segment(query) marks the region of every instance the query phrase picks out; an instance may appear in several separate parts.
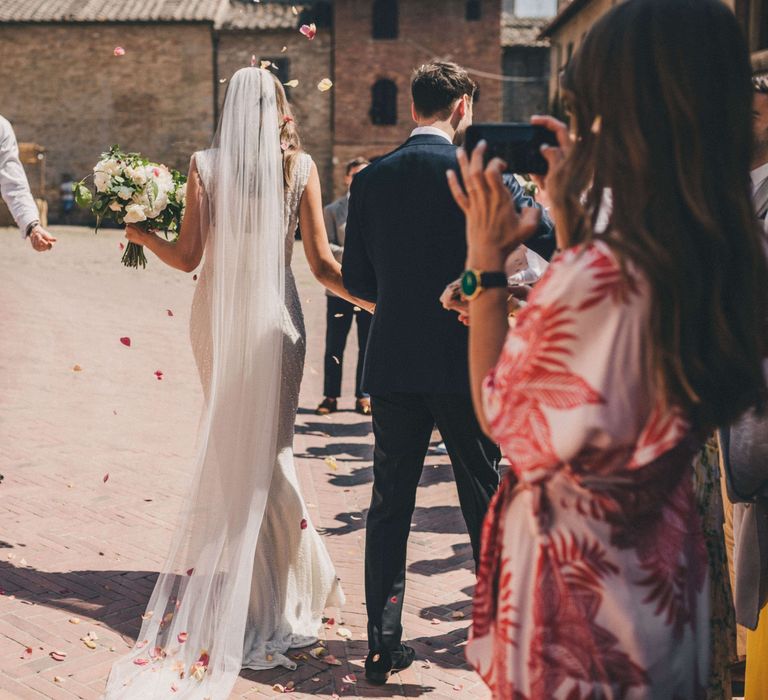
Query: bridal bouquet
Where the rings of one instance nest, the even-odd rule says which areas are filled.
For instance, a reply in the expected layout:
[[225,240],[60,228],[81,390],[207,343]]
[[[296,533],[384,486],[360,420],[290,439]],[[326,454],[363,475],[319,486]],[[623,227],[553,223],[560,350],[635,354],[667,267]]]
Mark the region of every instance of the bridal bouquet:
[[[105,219],[112,219],[118,224],[136,224],[147,230],[161,231],[170,240],[178,235],[184,210],[186,191],[186,177],[177,171],[150,161],[139,154],[122,152],[118,146],[113,146],[93,168],[94,194],[85,186],[85,179],[73,186],[77,205],[88,208],[96,217],[96,232]],[[146,267],[146,259],[142,246],[129,242],[122,258],[123,264],[129,267]]]

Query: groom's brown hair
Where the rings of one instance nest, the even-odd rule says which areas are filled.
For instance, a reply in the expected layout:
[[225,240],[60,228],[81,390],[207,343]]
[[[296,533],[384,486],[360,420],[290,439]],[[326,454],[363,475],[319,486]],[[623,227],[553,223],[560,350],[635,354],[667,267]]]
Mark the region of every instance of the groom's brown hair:
[[419,116],[426,118],[437,116],[445,119],[449,116],[456,101],[465,95],[473,99],[476,97],[478,86],[465,69],[453,62],[441,61],[434,61],[421,66],[414,72],[411,83],[411,90],[415,109]]

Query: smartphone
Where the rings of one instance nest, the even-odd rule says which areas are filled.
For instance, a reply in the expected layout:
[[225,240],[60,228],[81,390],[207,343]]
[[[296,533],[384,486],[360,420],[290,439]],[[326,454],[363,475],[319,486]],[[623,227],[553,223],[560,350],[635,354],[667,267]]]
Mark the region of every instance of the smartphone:
[[499,157],[507,163],[506,173],[545,175],[549,166],[540,151],[542,144],[558,146],[556,135],[545,127],[523,123],[487,123],[471,125],[466,131],[465,148],[470,155],[479,141],[484,140],[488,144],[484,158],[486,165],[493,157]]

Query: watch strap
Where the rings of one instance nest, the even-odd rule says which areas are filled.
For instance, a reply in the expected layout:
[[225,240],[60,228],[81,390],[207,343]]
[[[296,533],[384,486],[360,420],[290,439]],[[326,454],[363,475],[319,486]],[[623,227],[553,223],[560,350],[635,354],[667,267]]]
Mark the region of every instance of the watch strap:
[[508,285],[507,275],[503,272],[482,272],[479,279],[480,285],[483,289],[498,288],[506,288]]

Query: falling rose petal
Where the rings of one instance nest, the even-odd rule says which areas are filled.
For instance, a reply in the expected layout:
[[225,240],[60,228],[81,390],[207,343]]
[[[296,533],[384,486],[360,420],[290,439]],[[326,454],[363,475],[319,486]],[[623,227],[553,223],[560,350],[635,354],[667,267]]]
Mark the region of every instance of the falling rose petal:
[[335,458],[331,456],[324,458],[324,463],[331,469],[335,471],[338,469],[338,465]]
[[123,345],[127,347],[131,347],[131,341],[130,337],[122,337],[121,336],[120,341]]
[[106,483],[109,479],[109,473],[105,473],[102,480],[103,480],[103,483]]
[[219,81],[220,84],[222,84],[226,83],[228,79],[226,78],[220,78]]
[[293,79],[283,84],[285,85],[285,86],[290,88],[294,88],[298,87],[299,83],[298,79]]
[[300,528],[303,530],[307,529],[308,525],[308,523],[306,519],[302,519],[300,523]]
[[133,663],[138,666],[145,666],[149,664],[150,663],[148,659],[144,658],[136,658],[138,659],[134,659]]
[[34,650],[30,647],[26,647],[22,653],[20,657],[23,660],[30,658]]
[[120,46],[114,47],[113,54],[115,57],[119,57],[124,56],[126,52],[124,48]]
[[318,83],[317,87],[322,93],[329,90],[333,87],[333,83],[329,78],[324,78]]
[[171,309],[167,309],[167,316],[172,317],[175,315]]
[[177,636],[178,641],[183,644],[187,641],[188,637],[188,633],[186,632],[180,632]]
[[313,40],[317,33],[317,28],[315,23],[312,23],[308,25],[302,25],[299,30],[302,35],[306,36],[309,40]]
[[341,363],[338,357],[334,356],[332,356],[332,359],[337,363],[335,364],[340,365]]
[[57,661],[62,661],[67,657],[67,653],[57,650],[53,650],[55,651],[50,652],[49,656],[54,660]]

